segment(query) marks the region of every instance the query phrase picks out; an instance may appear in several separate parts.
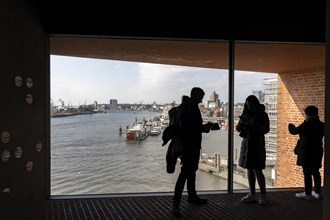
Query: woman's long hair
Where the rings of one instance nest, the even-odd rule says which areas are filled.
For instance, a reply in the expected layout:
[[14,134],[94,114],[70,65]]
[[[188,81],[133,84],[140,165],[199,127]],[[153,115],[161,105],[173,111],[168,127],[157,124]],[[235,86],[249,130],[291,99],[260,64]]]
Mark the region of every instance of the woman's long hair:
[[260,103],[258,99],[255,95],[250,95],[246,98],[243,110],[243,113],[241,114],[250,114],[252,113],[249,109],[246,103],[247,103],[247,101],[254,104],[256,106],[256,110],[260,105]]

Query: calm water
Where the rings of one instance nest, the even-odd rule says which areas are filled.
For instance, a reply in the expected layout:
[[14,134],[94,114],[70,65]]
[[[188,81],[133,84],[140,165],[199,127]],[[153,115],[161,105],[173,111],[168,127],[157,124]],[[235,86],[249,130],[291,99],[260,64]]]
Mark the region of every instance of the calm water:
[[[178,165],[174,174],[167,174],[165,157],[167,146],[162,147],[161,135],[157,136],[150,136],[145,140],[139,143],[127,143],[125,139],[125,132],[120,136],[118,130],[121,125],[124,130],[128,124],[131,128],[136,116],[139,119],[147,118],[147,120],[160,115],[155,113],[147,112],[110,112],[87,115],[84,115],[51,119],[51,195],[60,195],[97,194],[151,192],[173,192],[175,182],[179,172],[180,167]],[[203,134],[203,146],[202,153],[211,153],[218,152],[222,155],[227,155],[227,131],[212,131],[208,134]],[[227,188],[227,181],[206,172],[198,171],[197,176],[197,190],[219,190]]]

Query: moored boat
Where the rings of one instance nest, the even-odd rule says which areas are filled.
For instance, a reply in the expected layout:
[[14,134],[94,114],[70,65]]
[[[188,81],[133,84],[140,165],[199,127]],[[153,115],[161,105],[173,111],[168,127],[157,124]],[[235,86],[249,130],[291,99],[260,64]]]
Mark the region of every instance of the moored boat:
[[161,127],[155,126],[151,128],[150,135],[155,136],[160,134],[161,132]]
[[126,139],[129,140],[140,141],[146,139],[148,135],[146,129],[147,128],[140,123],[135,123],[132,128],[128,128],[126,131]]

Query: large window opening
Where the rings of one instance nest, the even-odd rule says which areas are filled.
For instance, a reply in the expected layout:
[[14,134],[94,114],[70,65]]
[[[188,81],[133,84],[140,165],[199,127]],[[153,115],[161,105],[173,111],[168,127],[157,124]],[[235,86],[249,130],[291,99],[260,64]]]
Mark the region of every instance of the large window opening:
[[[270,121],[270,131],[265,135],[266,155],[266,167],[263,171],[266,179],[266,188],[281,188],[304,187],[304,182],[302,168],[296,165],[297,155],[294,154],[293,150],[299,137],[291,135],[288,131],[288,124],[292,123],[297,126],[303,122],[305,118],[304,109],[309,105],[316,105],[320,110],[320,119],[324,122],[324,45],[290,44],[253,43],[235,43],[235,91],[242,90],[247,90],[245,97],[253,94],[257,96],[260,102],[264,105]],[[237,123],[244,101],[235,93],[235,106],[234,119]],[[234,175],[234,182],[240,181],[245,182],[248,186],[247,176]],[[234,142],[235,151],[240,147],[241,141]],[[247,171],[237,166],[236,173],[243,173]]]
[[[228,102],[228,69],[183,66],[138,62],[134,62],[52,55],[51,60],[51,167],[51,195],[108,194],[158,192],[173,192],[176,180],[180,170],[180,159],[173,174],[166,173],[166,162],[165,158],[168,145],[162,146],[162,132],[169,122],[168,110],[181,103],[182,95],[190,95],[191,87],[200,87],[206,92],[200,107],[204,122],[210,121],[220,124],[221,129],[203,135],[203,139],[200,163],[200,168],[197,172],[197,190],[201,191],[218,190],[227,190],[227,177],[224,172],[220,178],[219,173],[225,169],[220,167],[219,159],[227,156],[228,146],[227,142]],[[160,127],[161,134],[152,131]],[[220,61],[226,65],[228,61]]]
[[[277,88],[278,74],[274,73],[251,72],[243,71],[235,71],[235,91],[244,91],[235,95],[234,108],[234,126],[236,126],[239,120],[239,118],[242,114],[246,98],[250,95],[256,96],[261,104],[265,106],[265,112],[268,114],[270,126],[270,131],[265,135],[266,161],[266,166],[263,171],[266,181],[266,187],[270,188],[274,188],[275,179],[276,159],[277,155],[276,151],[277,139]],[[247,169],[243,168],[239,165],[239,161],[244,154],[241,150],[242,146],[242,138],[234,128],[234,175],[234,182],[239,182],[243,184],[247,187],[249,187],[247,173]]]
[[[175,183],[180,170],[180,159],[173,174],[166,173],[166,156],[167,145],[162,147],[162,134],[151,133],[154,127],[159,127],[161,133],[168,124],[168,110],[181,103],[182,95],[189,95],[191,88],[197,86],[206,92],[200,108],[205,122],[210,121],[218,123],[222,129],[203,135],[203,140],[199,168],[197,172],[197,191],[228,190],[228,166],[232,160],[233,174],[233,189],[248,189],[247,172],[238,163],[242,138],[234,131],[232,147],[228,143],[229,117],[233,117],[234,127],[243,109],[245,100],[248,95],[255,95],[264,106],[270,120],[270,132],[265,135],[266,153],[266,167],[264,171],[267,188],[303,187],[303,176],[301,168],[296,165],[296,157],[293,152],[297,137],[289,134],[287,128],[288,123],[300,124],[304,119],[304,108],[308,105],[316,105],[319,109],[320,120],[324,120],[324,45],[269,44],[263,43],[235,43],[235,70],[233,76],[228,75],[229,47],[227,42],[171,42],[140,41],[117,41],[110,46],[100,39],[93,51],[83,50],[90,47],[77,47],[58,52],[55,47],[51,62],[51,195],[103,194],[173,192]],[[230,104],[228,96],[230,77],[234,78],[234,100]],[[84,46],[84,40],[79,38],[78,43]],[[61,44],[69,46],[76,42],[68,40],[71,44]],[[228,111],[233,103],[233,112]]]

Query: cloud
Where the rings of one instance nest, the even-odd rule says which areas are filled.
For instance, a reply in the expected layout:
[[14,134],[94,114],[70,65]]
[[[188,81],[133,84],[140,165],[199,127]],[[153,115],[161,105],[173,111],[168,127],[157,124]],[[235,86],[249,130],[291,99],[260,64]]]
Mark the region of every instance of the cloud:
[[188,77],[187,73],[195,72],[198,71],[198,68],[184,67],[171,65],[149,64],[142,63],[138,64],[140,82],[143,87],[145,86],[150,87],[155,86],[172,85],[179,84],[185,81]]
[[155,101],[159,103],[168,103],[173,101],[180,102],[182,95],[191,89],[191,80],[195,75],[203,69],[199,68],[185,67],[180,66],[156,64],[138,63],[138,80],[135,86],[129,89],[129,93],[134,97],[141,97],[139,101],[147,102],[151,102]]
[[[204,101],[209,98],[210,94],[214,91],[218,94],[221,101],[228,101],[228,86],[229,74],[228,70],[190,67],[171,65],[154,64],[116,61],[52,56],[51,69],[51,97],[55,100],[61,99],[66,100],[66,104],[70,100],[75,104],[87,102],[89,103],[95,100],[101,103],[108,103],[109,99],[117,99],[119,103],[149,103],[156,102],[162,104],[174,101],[180,104],[182,95],[189,95],[191,88],[197,86],[204,89],[205,93]],[[252,72],[235,71],[235,102],[239,102],[244,101],[247,95],[252,93],[253,90],[260,90],[262,79],[275,76],[275,74]]]
[[253,91],[263,90],[262,83],[263,79],[277,77],[277,74],[271,73],[258,72],[244,71],[236,71],[235,74],[235,102],[244,102],[247,96],[252,94],[252,90]]

